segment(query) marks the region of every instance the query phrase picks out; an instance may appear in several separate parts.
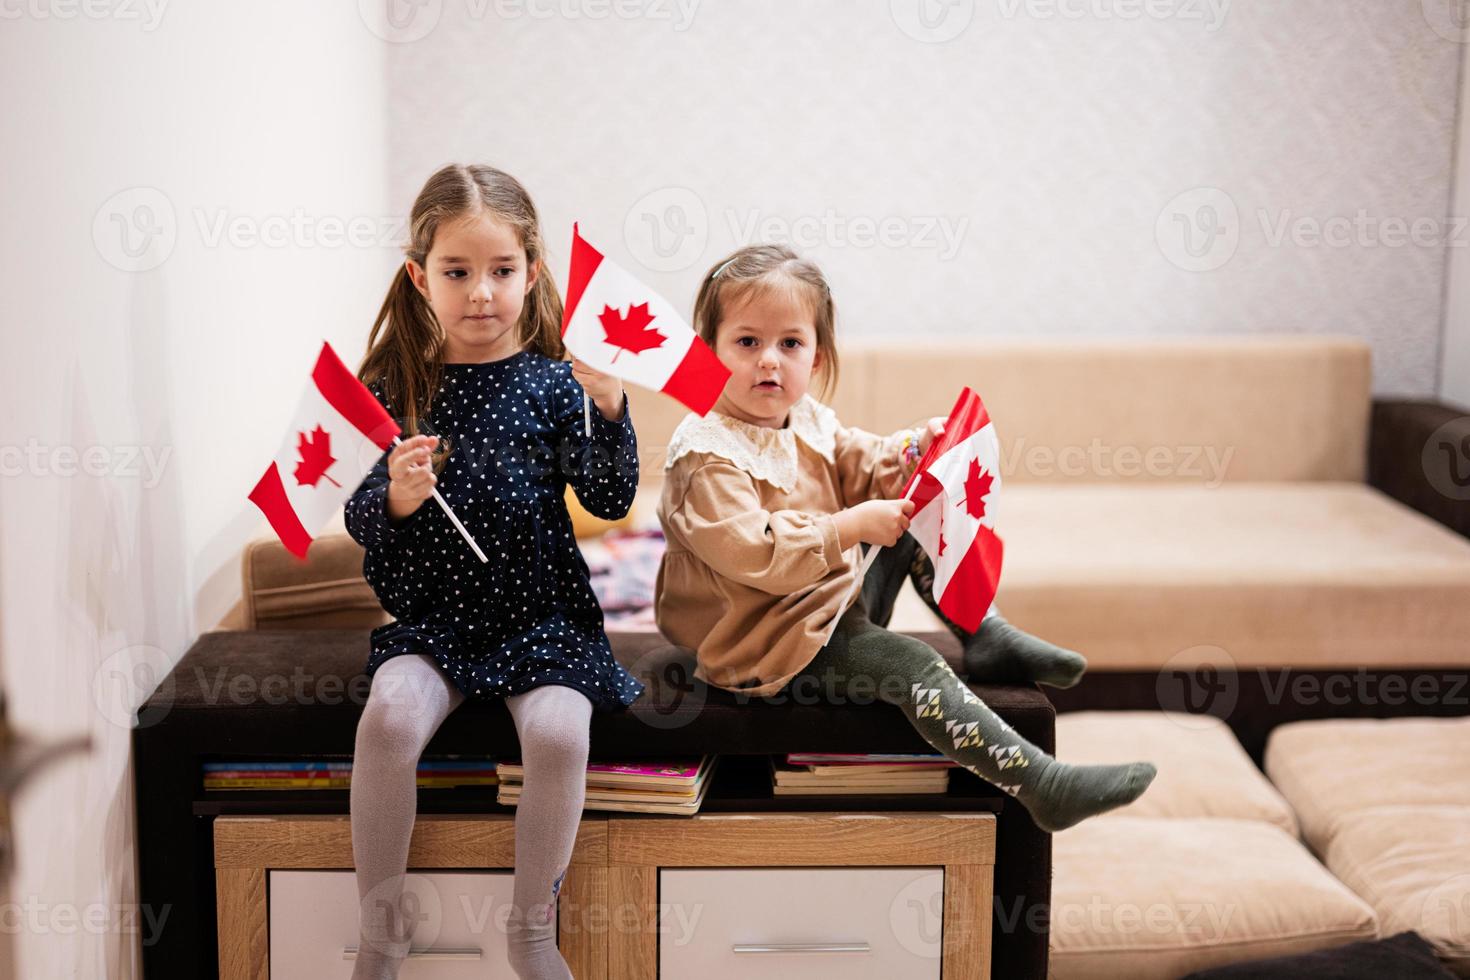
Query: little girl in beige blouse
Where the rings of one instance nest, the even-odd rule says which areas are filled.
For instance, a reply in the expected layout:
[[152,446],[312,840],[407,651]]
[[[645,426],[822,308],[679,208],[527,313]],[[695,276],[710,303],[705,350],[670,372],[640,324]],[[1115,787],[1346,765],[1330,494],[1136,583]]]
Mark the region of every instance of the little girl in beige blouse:
[[[930,644],[883,627],[906,574],[943,620],[930,588],[933,568],[907,531],[914,504],[896,498],[919,458],[944,425],[941,418],[884,437],[841,425],[833,411],[808,394],[814,377],[830,387],[837,373],[834,303],[818,266],[781,246],[747,246],[715,266],[702,282],[694,311],[695,328],[732,373],[724,392],[708,416],[688,415],[671,438],[658,514],[668,540],[656,587],[657,624],[669,640],[697,651],[696,676],[716,687],[757,696],[775,695],[801,676],[810,676],[839,696],[875,696],[898,707],[932,747],[1017,799],[1044,830],[1056,831],[1137,799],[1156,775],[1151,763],[1078,767],[1059,762],[1016,733],[977,697]],[[1072,686],[1085,670],[1084,658],[1015,629],[992,608],[974,635],[945,620],[965,645],[964,666],[972,681]],[[849,606],[861,547],[886,547]]]

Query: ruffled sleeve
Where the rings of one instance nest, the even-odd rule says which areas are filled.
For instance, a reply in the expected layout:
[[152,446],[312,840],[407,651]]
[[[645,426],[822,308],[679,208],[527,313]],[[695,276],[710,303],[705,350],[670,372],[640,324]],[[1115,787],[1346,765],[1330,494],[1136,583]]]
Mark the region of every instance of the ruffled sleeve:
[[638,487],[639,465],[637,442],[631,418],[631,405],[625,393],[622,417],[614,422],[603,417],[595,402],[588,401],[591,423],[591,438],[586,435],[583,406],[584,390],[572,375],[570,362],[554,362],[555,382],[553,405],[557,428],[568,451],[560,456],[568,462],[566,476],[584,509],[603,520],[618,520],[629,512]]
[[697,466],[688,474],[685,493],[663,517],[668,529],[680,539],[696,557],[723,578],[775,595],[790,595],[822,580],[846,560],[831,515],[814,515],[792,510],[765,511],[750,475],[725,460],[713,459],[696,464],[691,456],[687,464]]

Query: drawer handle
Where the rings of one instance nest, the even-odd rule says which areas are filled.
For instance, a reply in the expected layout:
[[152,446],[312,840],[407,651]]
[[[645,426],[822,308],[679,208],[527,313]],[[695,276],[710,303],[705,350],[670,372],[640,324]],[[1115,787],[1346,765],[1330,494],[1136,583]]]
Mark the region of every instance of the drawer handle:
[[872,948],[865,942],[857,943],[794,943],[772,944],[734,944],[731,951],[738,954],[749,953],[870,953]]
[[[436,961],[478,961],[482,959],[482,950],[478,948],[445,948],[424,947],[410,950],[406,957],[412,959]],[[358,952],[358,946],[343,947],[343,960],[355,960]]]

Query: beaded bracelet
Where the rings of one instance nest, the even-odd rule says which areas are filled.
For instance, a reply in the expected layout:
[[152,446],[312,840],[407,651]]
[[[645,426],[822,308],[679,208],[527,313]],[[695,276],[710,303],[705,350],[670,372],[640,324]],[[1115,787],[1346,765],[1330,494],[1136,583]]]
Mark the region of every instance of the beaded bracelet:
[[910,467],[916,466],[922,457],[919,447],[919,441],[918,430],[916,429],[906,434],[901,445],[901,460]]

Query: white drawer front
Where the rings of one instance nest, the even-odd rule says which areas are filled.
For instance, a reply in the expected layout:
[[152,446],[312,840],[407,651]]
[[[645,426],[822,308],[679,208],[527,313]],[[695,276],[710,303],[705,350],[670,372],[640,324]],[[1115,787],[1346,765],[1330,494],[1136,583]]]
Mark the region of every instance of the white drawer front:
[[[412,950],[399,975],[401,980],[478,980],[507,973],[505,924],[512,897],[513,875],[509,872],[410,872],[405,884],[406,904],[416,921]],[[359,946],[358,898],[355,874],[350,871],[270,871],[269,884],[270,972],[272,980],[350,980],[354,961],[343,952]]]
[[943,869],[934,867],[884,868],[716,869],[661,869],[658,907],[660,911],[659,952],[660,976],[666,980],[727,980],[780,977],[784,980],[894,980],[940,980],[942,945]]

